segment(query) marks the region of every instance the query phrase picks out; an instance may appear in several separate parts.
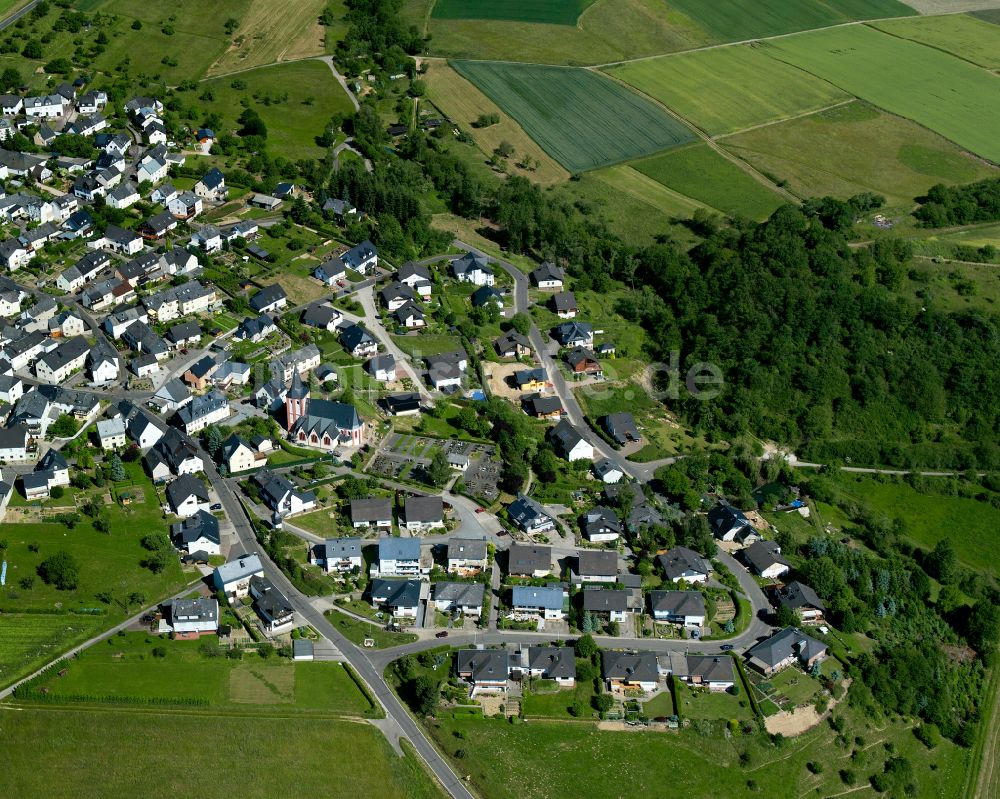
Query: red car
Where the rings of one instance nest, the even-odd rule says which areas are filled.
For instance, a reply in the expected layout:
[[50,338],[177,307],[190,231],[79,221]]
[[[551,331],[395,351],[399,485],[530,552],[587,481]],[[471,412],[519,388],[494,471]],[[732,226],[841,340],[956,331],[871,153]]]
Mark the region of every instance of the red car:
[[475,512],[477,513],[481,513],[485,512],[485,509],[482,507],[477,507]]

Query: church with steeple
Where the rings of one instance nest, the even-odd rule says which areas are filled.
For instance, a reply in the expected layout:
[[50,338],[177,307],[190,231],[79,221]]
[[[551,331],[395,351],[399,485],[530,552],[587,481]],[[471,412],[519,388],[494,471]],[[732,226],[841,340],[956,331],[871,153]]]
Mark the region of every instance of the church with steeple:
[[285,400],[286,424],[289,440],[302,445],[332,450],[341,446],[358,447],[365,445],[365,426],[353,405],[338,402],[312,398],[297,369],[295,369]]

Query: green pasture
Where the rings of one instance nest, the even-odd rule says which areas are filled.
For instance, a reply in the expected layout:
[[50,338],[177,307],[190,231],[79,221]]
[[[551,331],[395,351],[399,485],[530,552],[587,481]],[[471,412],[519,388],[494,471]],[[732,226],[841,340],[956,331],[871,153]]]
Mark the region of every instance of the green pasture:
[[609,73],[661,102],[710,135],[719,135],[821,108],[846,99],[848,95],[836,87],[788,64],[769,58],[758,46],[744,45],[708,50],[628,63],[610,68]]
[[460,61],[452,63],[455,69],[474,84],[514,119],[547,152],[570,172],[580,172],[640,157],[692,140],[694,135],[688,128],[649,101],[610,80],[591,71],[556,67],[505,63]]
[[1000,68],[1000,26],[988,22],[966,14],[917,17],[873,23],[874,27],[889,34],[940,49],[983,67],[995,70]]
[[939,50],[889,35],[866,26],[849,26],[788,37],[763,43],[767,53],[776,59],[790,63],[833,83],[842,89],[886,110],[908,118],[936,132],[978,155],[993,160],[1000,160],[1000,139],[995,134],[1000,124],[1000,81],[991,73]]
[[518,22],[560,25],[574,25],[581,14],[595,0],[439,0],[433,5],[432,17],[436,19],[462,19],[507,20]]
[[736,214],[755,219],[765,218],[785,202],[779,195],[757,181],[741,168],[710,148],[708,144],[695,144],[633,163],[635,169],[671,189],[729,214]]

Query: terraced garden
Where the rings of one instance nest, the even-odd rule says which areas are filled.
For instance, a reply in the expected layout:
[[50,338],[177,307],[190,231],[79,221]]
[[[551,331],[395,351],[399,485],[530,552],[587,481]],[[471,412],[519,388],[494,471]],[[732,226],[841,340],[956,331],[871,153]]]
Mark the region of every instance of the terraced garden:
[[473,83],[515,120],[550,155],[571,172],[580,172],[648,155],[692,140],[695,136],[687,127],[655,105],[612,81],[593,72],[579,69],[491,62],[456,61],[452,64],[458,72]]

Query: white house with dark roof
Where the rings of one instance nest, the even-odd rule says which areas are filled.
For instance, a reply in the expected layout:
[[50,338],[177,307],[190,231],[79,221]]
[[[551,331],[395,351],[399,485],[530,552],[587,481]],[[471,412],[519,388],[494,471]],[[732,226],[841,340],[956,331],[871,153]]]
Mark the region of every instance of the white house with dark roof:
[[345,538],[327,539],[324,543],[314,545],[312,562],[322,567],[327,574],[334,573],[347,573],[363,569],[362,541],[361,537],[343,537]]
[[423,531],[444,526],[443,500],[441,496],[409,496],[405,498],[403,517],[403,524],[408,531]]
[[581,460],[592,461],[594,456],[594,447],[573,424],[566,419],[562,419],[557,425],[550,430],[549,435],[558,453],[568,461]]
[[249,595],[250,579],[255,576],[263,576],[264,572],[262,564],[258,555],[255,553],[239,556],[217,568],[213,571],[213,580],[216,590],[223,592],[230,600],[243,598]]
[[541,587],[516,585],[511,589],[511,617],[518,619],[562,620],[566,618],[568,607],[568,593],[560,583]]
[[523,648],[516,653],[512,669],[525,676],[555,681],[561,688],[575,687],[576,659],[573,648],[568,646],[559,647],[543,646]]
[[617,552],[612,550],[580,549],[576,559],[576,577],[582,583],[615,583],[618,579],[619,568]]
[[639,689],[646,693],[655,692],[659,685],[659,668],[655,654],[648,652],[640,652],[636,653],[612,650],[605,650],[602,654],[602,675],[606,682],[608,690],[614,694],[634,689]]
[[781,549],[776,541],[759,539],[741,551],[741,556],[745,563],[758,575],[766,579],[775,579],[791,571],[791,564],[781,553]]
[[555,520],[542,507],[538,502],[520,493],[516,500],[507,507],[508,519],[527,534],[535,534],[548,531],[555,528]]
[[219,521],[214,515],[204,510],[199,510],[193,515],[178,523],[171,525],[171,538],[177,549],[190,556],[201,554],[206,556],[217,555],[221,554],[221,541]]
[[826,657],[828,650],[827,645],[815,639],[794,627],[785,627],[746,652],[747,665],[768,676],[772,675],[796,663],[807,669]]
[[565,276],[564,270],[550,262],[545,262],[532,272],[530,276],[537,288],[544,290],[552,290],[557,291],[563,288]]
[[436,609],[443,613],[460,613],[464,616],[475,618],[480,617],[485,591],[485,584],[478,582],[434,582],[433,587],[433,602]]
[[690,549],[682,546],[677,546],[658,556],[657,561],[667,580],[676,583],[683,581],[690,583],[706,582],[711,572],[711,566],[707,559]]
[[486,539],[450,538],[447,547],[447,571],[452,574],[457,574],[461,576],[472,576],[485,570],[488,566],[487,562],[488,554]]
[[470,283],[477,286],[493,286],[495,282],[495,276],[487,257],[480,254],[470,252],[452,262],[452,273],[456,281]]
[[218,601],[213,597],[201,597],[193,599],[176,599],[167,604],[170,630],[181,640],[199,637],[204,634],[213,634],[218,631],[219,621],[219,608]]
[[399,580],[395,579],[389,580],[376,578],[372,580],[369,589],[369,598],[373,606],[387,611],[394,617],[415,619],[418,614],[421,598],[424,591],[424,586],[419,580],[413,579]]
[[388,529],[392,528],[392,501],[386,497],[370,497],[350,500],[350,519],[353,527],[357,529],[366,527]]
[[168,484],[166,492],[168,502],[171,512],[180,517],[192,516],[200,510],[208,511],[210,500],[208,489],[201,480],[190,474],[185,474]]
[[430,571],[429,563],[425,565],[422,558],[420,539],[414,538],[400,538],[383,536],[378,543],[378,560],[371,566],[371,576],[384,578],[389,577],[410,577],[419,579],[427,576]]
[[509,655],[507,649],[467,649],[456,652],[456,675],[469,685],[470,697],[475,697],[482,694],[506,694],[510,668]]
[[366,240],[346,251],[340,258],[344,267],[351,269],[363,275],[376,268],[378,264],[378,250],[370,240]]
[[651,612],[656,621],[677,624],[690,628],[699,628],[704,625],[706,614],[704,597],[699,591],[659,590],[653,590],[648,595]]

